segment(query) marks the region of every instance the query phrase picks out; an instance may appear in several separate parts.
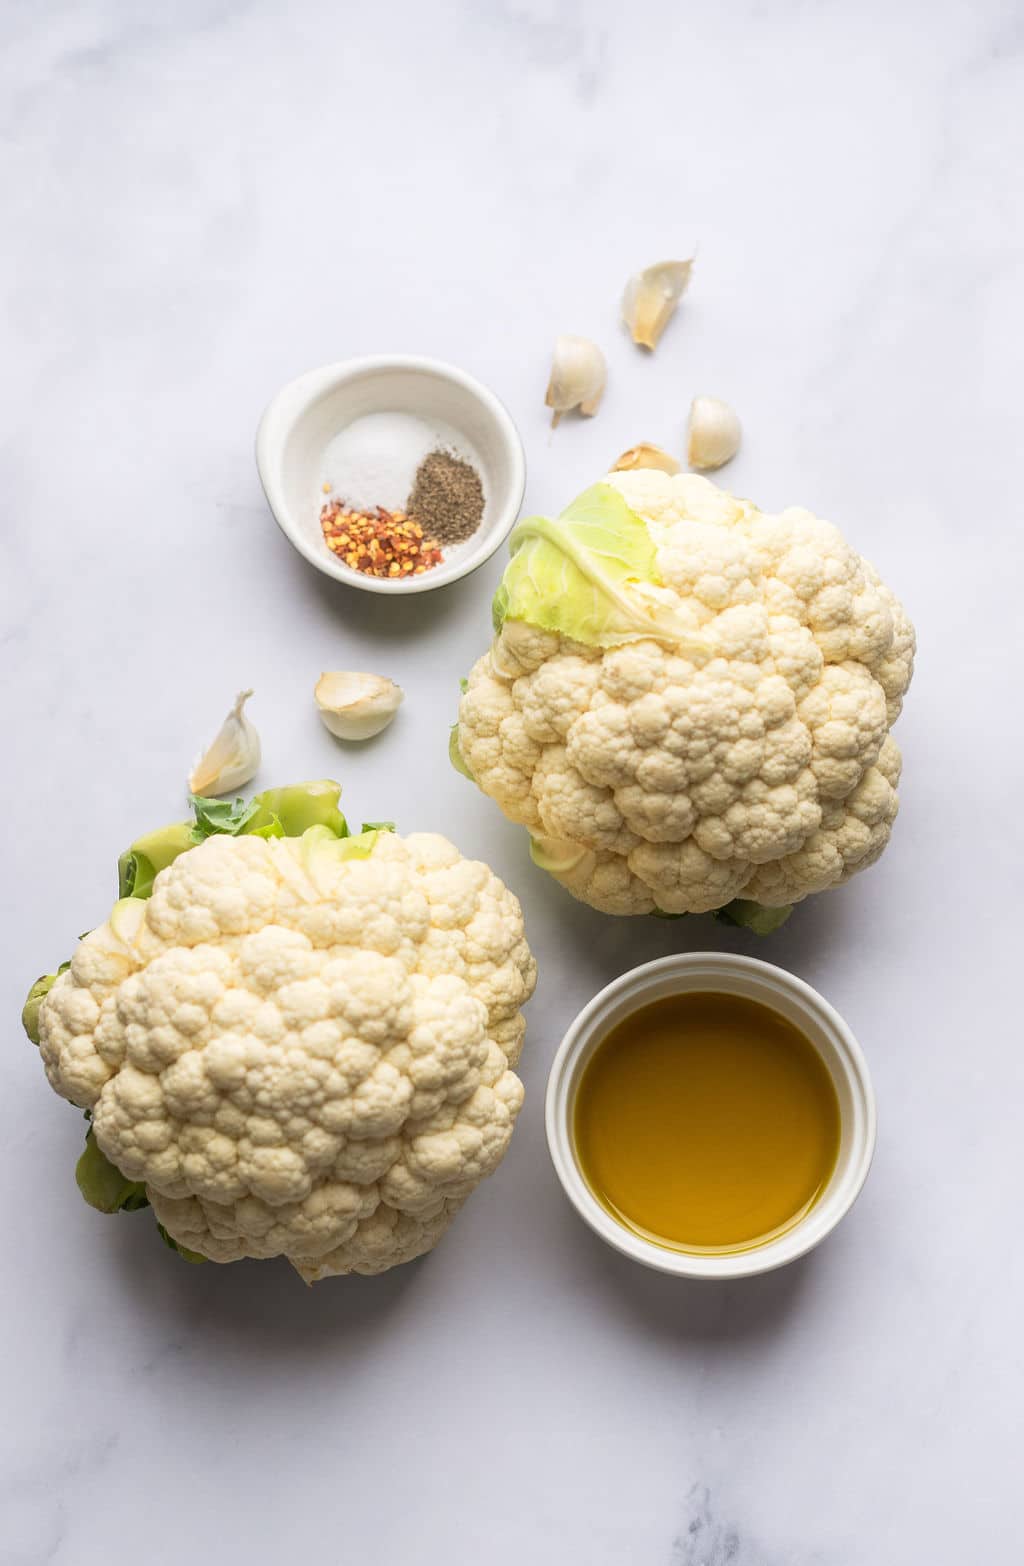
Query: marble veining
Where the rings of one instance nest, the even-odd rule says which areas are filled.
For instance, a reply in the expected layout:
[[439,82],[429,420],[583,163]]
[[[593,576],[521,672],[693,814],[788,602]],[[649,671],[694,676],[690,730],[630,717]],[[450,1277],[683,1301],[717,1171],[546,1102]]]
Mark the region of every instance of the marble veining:
[[770,1566],[769,1557],[758,1547],[748,1545],[733,1524],[723,1522],[717,1517],[709,1488],[695,1483],[687,1497],[684,1525],[672,1545],[671,1566],[745,1566]]

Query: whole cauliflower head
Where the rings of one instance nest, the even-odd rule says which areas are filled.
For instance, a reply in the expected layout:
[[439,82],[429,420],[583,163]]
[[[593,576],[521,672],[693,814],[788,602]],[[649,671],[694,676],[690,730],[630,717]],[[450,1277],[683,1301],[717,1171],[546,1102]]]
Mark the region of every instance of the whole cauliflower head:
[[476,1184],[496,1168],[509,1144],[524,1092],[515,1071],[525,1028],[520,1009],[532,992],[536,976],[517,900],[485,864],[466,860],[441,836],[382,832],[340,842],[321,826],[299,837],[215,836],[177,858],[157,876],[151,898],[119,901],[109,921],[86,938],[41,1003],[38,1038],[49,1082],[60,1095],[89,1110],[99,1149],[130,1180],[143,1182],[157,1218],[180,1247],[217,1261],[285,1255],[309,1282],[338,1273],[377,1273],[431,1249]]
[[776,909],[842,883],[883,853],[897,810],[901,755],[890,733],[912,674],[915,634],[899,601],[833,525],[799,508],[769,516],[700,477],[642,470],[612,473],[553,522],[539,517],[520,525],[512,539],[513,556],[495,601],[496,640],[472,670],[462,697],[452,756],[511,819],[530,829],[536,860],[582,901],[614,914],[704,912],[741,898]]

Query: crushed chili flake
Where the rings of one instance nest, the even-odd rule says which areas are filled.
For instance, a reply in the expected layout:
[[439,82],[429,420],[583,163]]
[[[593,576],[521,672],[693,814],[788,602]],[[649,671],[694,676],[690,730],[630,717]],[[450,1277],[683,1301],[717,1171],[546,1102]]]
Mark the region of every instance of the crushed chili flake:
[[422,526],[406,512],[391,512],[379,507],[373,512],[350,510],[335,499],[321,507],[320,520],[325,543],[350,568],[375,577],[389,578],[421,574],[443,561],[443,553],[435,539],[425,536]]

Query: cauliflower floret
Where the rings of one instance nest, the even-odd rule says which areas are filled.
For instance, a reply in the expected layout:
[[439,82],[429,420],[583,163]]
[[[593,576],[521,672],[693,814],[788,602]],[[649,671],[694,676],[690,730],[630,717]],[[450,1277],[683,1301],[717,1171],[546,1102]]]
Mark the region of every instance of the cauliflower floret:
[[178,1245],[217,1261],[285,1255],[309,1282],[338,1273],[380,1271],[430,1250],[475,1185],[497,1167],[508,1145],[523,1095],[514,1070],[525,1030],[520,1008],[534,990],[535,972],[517,900],[485,865],[464,860],[443,837],[381,833],[369,858],[345,858],[303,838],[214,837],[179,857],[158,876],[149,901],[119,903],[110,922],[86,937],[40,1007],[40,1052],[53,1089],[89,1111],[101,1152],[130,1180],[143,1182],[157,1218]]
[[[607,645],[582,645],[563,634],[506,617],[492,648],[474,667],[460,705],[458,741],[462,757],[477,784],[540,842],[559,845],[542,863],[579,899],[612,913],[697,912],[719,908],[738,895],[778,907],[840,884],[883,852],[896,813],[899,752],[890,734],[913,670],[914,632],[899,602],[834,526],[797,507],[769,516],[699,477],[633,469],[606,477],[644,524],[654,549],[655,587],[640,581],[653,616],[664,610],[668,634],[646,636],[640,606]],[[596,575],[586,606],[604,590]]]

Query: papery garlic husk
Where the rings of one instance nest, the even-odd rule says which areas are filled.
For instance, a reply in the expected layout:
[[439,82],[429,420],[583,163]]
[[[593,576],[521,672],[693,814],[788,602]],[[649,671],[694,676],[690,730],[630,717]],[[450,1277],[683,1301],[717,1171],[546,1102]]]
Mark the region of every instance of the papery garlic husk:
[[742,429],[738,416],[730,405],[716,398],[703,395],[693,399],[690,409],[688,427],[687,460],[691,468],[703,471],[715,470],[731,460],[740,447]]
[[631,278],[627,284],[622,299],[622,316],[635,342],[652,350],[656,347],[665,328],[675,312],[679,301],[689,284],[694,258],[657,263]]
[[678,474],[681,470],[681,464],[677,459],[656,445],[645,443],[640,443],[623,452],[609,471],[624,471],[640,469],[656,469],[671,475]]
[[321,718],[328,730],[338,738],[350,741],[366,740],[381,732],[393,719],[404,696],[402,689],[387,677],[352,671],[322,672],[314,691]]
[[563,414],[575,409],[585,416],[593,416],[597,411],[606,386],[607,370],[605,358],[600,348],[592,340],[569,334],[559,336],[556,340],[553,362],[544,403],[553,410],[552,426],[556,427]]
[[230,793],[248,783],[258,770],[261,758],[261,748],[258,732],[242,710],[254,691],[250,689],[240,693],[211,745],[193,768],[188,779],[189,790],[196,795],[215,796]]

